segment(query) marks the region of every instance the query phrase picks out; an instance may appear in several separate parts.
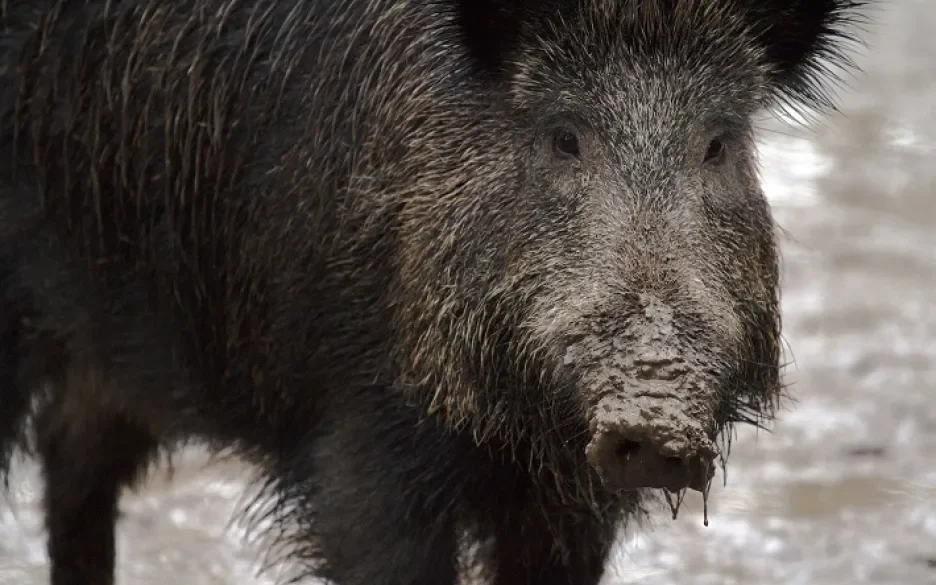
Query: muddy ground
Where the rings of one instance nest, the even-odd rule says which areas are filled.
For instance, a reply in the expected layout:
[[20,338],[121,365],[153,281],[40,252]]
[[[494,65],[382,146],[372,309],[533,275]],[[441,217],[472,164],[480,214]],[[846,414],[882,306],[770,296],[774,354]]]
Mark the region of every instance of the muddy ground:
[[[702,526],[700,499],[690,494],[676,522],[661,510],[651,530],[626,536],[606,584],[681,585],[936,585],[936,0],[889,0],[876,16],[879,23],[866,37],[871,44],[858,59],[865,72],[838,92],[842,112],[807,128],[766,119],[761,135],[764,181],[784,234],[785,333],[793,397],[770,434],[740,431],[731,456],[727,488],[717,479],[710,503],[710,526]],[[171,482],[157,472],[142,492],[124,498],[119,547],[119,584],[252,585],[271,581],[253,576],[261,556],[228,521],[247,473],[232,461],[205,467],[196,453]],[[24,465],[14,477],[14,508],[0,504],[0,585],[33,585],[47,583],[34,468]]]

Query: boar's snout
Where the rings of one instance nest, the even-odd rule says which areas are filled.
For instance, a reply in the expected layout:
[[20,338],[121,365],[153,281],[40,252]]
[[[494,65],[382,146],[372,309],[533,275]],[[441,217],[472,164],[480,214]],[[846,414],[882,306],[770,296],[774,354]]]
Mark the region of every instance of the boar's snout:
[[589,457],[607,488],[618,490],[646,488],[664,488],[673,492],[688,488],[702,492],[712,476],[714,454],[705,449],[668,450],[650,432],[608,430],[598,434],[590,444]]
[[714,474],[714,463],[717,451],[707,431],[710,421],[705,408],[684,393],[669,391],[660,392],[653,382],[641,381],[641,388],[631,393],[614,393],[599,400],[592,419],[592,438],[587,447],[588,460],[608,490],[623,490],[645,488],[663,488],[673,492],[688,488],[704,492]]

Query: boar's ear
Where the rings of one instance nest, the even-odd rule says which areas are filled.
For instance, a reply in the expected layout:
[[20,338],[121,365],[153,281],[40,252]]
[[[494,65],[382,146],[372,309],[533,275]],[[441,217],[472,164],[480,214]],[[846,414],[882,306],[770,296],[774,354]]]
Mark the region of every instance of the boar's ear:
[[522,26],[527,18],[535,11],[541,11],[544,6],[557,0],[456,0],[458,23],[465,43],[471,56],[484,72],[496,75],[501,72],[519,40]]
[[868,22],[861,10],[873,4],[875,0],[742,0],[747,14],[752,17],[754,28],[765,48],[768,62],[771,67],[774,88],[781,101],[821,107],[832,105],[823,83],[829,77],[836,78],[830,67],[852,67],[853,63],[845,50],[845,45],[859,41],[849,29],[850,25]]

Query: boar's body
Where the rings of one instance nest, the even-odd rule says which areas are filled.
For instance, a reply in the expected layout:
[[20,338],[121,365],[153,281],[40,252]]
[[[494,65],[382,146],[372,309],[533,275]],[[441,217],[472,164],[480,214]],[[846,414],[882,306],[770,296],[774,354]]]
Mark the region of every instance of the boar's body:
[[257,465],[270,506],[253,512],[272,517],[277,548],[307,572],[347,585],[455,583],[459,533],[493,541],[485,566],[498,585],[598,583],[617,527],[644,506],[651,487],[707,489],[717,437],[737,421],[768,418],[779,387],[777,268],[771,219],[754,173],[749,116],[781,100],[823,102],[816,57],[838,54],[835,39],[859,2],[722,0],[705,7],[687,0],[534,2],[378,0],[35,0],[3,3],[0,63],[0,461],[7,462],[17,446],[33,447],[43,462],[52,585],[112,583],[117,499],[159,453],[193,439],[236,452]]

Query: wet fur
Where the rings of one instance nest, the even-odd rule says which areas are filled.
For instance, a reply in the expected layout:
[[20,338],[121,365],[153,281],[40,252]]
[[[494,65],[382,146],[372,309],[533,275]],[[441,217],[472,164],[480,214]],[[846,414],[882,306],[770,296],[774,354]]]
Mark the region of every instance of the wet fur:
[[[120,488],[134,484],[158,455],[194,439],[241,454],[261,470],[261,496],[249,512],[254,520],[272,519],[275,558],[299,561],[297,575],[320,574],[342,585],[453,583],[458,529],[495,542],[485,564],[497,585],[598,583],[617,527],[645,510],[638,495],[613,497],[600,490],[582,457],[587,431],[573,373],[550,366],[563,340],[544,342],[545,325],[530,325],[539,308],[569,299],[578,275],[571,269],[550,285],[549,248],[531,252],[534,215],[504,218],[485,210],[511,205],[512,158],[502,137],[515,131],[513,113],[566,68],[590,67],[590,55],[627,55],[653,73],[652,56],[690,50],[682,41],[702,42],[713,64],[751,81],[752,109],[788,101],[826,105],[817,55],[839,56],[844,27],[861,3],[829,0],[720,2],[701,18],[677,0],[619,4],[596,0],[583,13],[574,2],[496,2],[137,0],[76,2],[35,0],[3,2],[0,66],[0,470],[19,446],[42,457],[53,585],[112,582],[115,517]],[[706,293],[715,306],[739,306],[724,315],[741,347],[725,354],[723,421],[766,418],[779,387],[775,249],[766,231],[750,249],[728,239],[708,243],[721,253],[709,268],[721,288]],[[569,324],[608,312],[611,307],[594,305],[563,316]],[[750,304],[732,305],[722,290],[732,288]],[[747,221],[716,213],[712,221],[728,224]],[[506,248],[496,235],[516,234]],[[558,73],[549,60],[565,54]],[[772,230],[766,219],[750,229]]]

